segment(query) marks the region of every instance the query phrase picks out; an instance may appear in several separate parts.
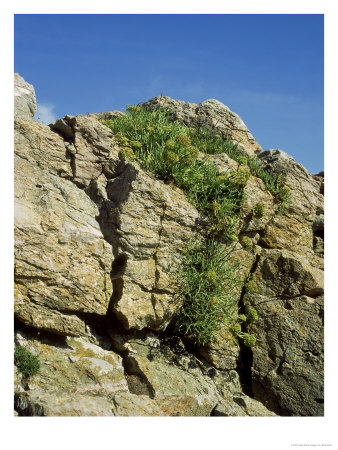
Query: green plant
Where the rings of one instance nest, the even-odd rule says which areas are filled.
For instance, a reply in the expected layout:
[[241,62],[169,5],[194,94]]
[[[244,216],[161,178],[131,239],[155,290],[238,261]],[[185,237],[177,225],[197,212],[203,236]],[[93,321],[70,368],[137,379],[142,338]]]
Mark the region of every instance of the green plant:
[[262,218],[264,216],[265,212],[265,208],[263,203],[261,202],[260,202],[256,204],[253,209],[253,216],[258,219]]
[[256,342],[256,338],[254,335],[244,332],[242,332],[241,323],[241,316],[239,316],[240,322],[235,322],[230,326],[230,330],[236,338],[243,340],[244,345],[250,347],[254,346]]
[[133,149],[130,147],[123,147],[119,152],[119,157],[125,159],[129,159],[131,160],[135,158],[135,155]]
[[[139,106],[128,106],[126,114],[102,122],[113,131],[117,142],[122,148],[120,152],[120,157],[138,161],[143,169],[148,171],[164,181],[173,183],[182,189],[192,204],[206,217],[208,226],[207,237],[204,243],[199,246],[190,246],[185,253],[185,259],[179,272],[182,288],[183,306],[176,325],[180,332],[189,337],[195,343],[203,345],[213,340],[219,328],[234,321],[233,317],[237,317],[236,287],[243,283],[238,277],[238,266],[230,262],[228,249],[216,242],[219,238],[228,243],[238,240],[238,234],[241,223],[241,209],[246,198],[244,188],[254,169],[257,176],[262,174],[273,189],[276,183],[274,176],[263,170],[254,158],[249,158],[237,149],[237,145],[230,141],[201,128],[197,130],[185,127],[178,122],[171,120],[169,111],[161,110],[150,112]],[[239,164],[239,169],[220,173],[218,168],[210,160],[199,158],[200,152],[207,154],[225,153]],[[252,242],[248,237],[246,244],[247,248],[252,248]],[[235,320],[243,321],[243,317]]]
[[241,239],[241,243],[244,249],[248,251],[252,250],[253,246],[253,242],[252,241],[249,237],[245,236],[244,235]]
[[40,362],[37,357],[30,352],[23,346],[17,345],[14,352],[14,362],[18,369],[22,374],[24,378],[27,378],[34,375],[39,371],[40,367]]
[[231,171],[230,176],[230,178],[231,182],[240,187],[245,187],[246,184],[250,177],[250,171],[243,167],[239,167],[237,171]]
[[256,343],[256,337],[254,335],[247,333],[243,333],[241,337],[243,340],[244,345],[248,347],[253,347]]
[[257,321],[258,317],[258,315],[257,311],[253,307],[249,307],[249,308],[246,315],[246,321],[249,325],[249,323],[253,323]]
[[190,244],[185,254],[185,258],[177,274],[181,282],[181,294],[183,298],[183,305],[176,321],[176,328],[182,334],[188,337],[195,344],[206,345],[212,342],[220,328],[225,325],[229,326],[234,317],[237,317],[237,305],[236,296],[237,288],[243,283],[238,274],[238,264],[231,262],[230,257],[231,251],[214,240],[208,240],[197,245]]
[[252,294],[256,293],[258,292],[258,288],[257,284],[254,280],[250,280],[245,283],[245,289],[247,293]]
[[282,186],[277,195],[277,197],[280,202],[280,204],[278,212],[281,216],[282,215],[286,206],[291,203],[292,196],[290,188],[287,186]]

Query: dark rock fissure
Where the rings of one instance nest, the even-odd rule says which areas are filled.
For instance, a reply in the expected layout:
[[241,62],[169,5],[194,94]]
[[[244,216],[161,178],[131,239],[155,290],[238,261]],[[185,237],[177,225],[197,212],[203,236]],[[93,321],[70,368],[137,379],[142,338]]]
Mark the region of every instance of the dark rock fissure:
[[[237,370],[239,377],[240,382],[244,393],[249,396],[253,398],[254,396],[252,386],[252,375],[253,353],[251,348],[244,345],[240,338],[238,341],[240,348],[237,366],[236,370]],[[245,292],[245,286],[243,286],[240,298],[238,305],[240,314],[245,314],[244,298]],[[253,274],[256,270],[260,259],[260,255],[257,255],[255,260],[250,270],[249,274]],[[246,326],[244,322],[242,325],[242,331],[247,332]]]
[[62,336],[58,334],[49,331],[38,329],[26,324],[15,317],[14,320],[14,328],[18,333],[23,332],[29,339],[34,339],[38,338],[42,342],[49,345],[52,345],[59,348],[70,348],[66,342],[66,336]]

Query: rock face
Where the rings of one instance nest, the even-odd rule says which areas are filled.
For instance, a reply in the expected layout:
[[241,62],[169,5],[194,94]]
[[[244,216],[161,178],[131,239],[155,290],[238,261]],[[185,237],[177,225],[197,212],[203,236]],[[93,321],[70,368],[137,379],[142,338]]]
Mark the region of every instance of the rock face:
[[25,81],[19,74],[15,73],[14,76],[14,106],[15,116],[22,118],[28,119],[32,119],[34,115],[37,108],[34,87]]
[[[323,415],[323,177],[310,175],[288,155],[278,150],[262,152],[239,117],[219,102],[211,100],[195,105],[157,96],[145,104],[145,108],[170,107],[175,118],[190,126],[203,126],[234,140],[241,140],[247,154],[258,152],[263,165],[276,174],[283,174],[292,194],[292,201],[282,215],[278,214],[278,206],[261,179],[251,176],[245,188],[247,198],[239,239],[232,252],[232,258],[239,263],[242,279],[254,279],[257,289],[251,292],[241,285],[236,291],[237,300],[243,314],[252,306],[258,311],[258,321],[245,327],[257,337],[256,346],[248,348],[237,342],[228,329],[221,329],[212,345],[194,346],[172,329],[172,321],[179,312],[182,302],[176,275],[188,242],[202,239],[199,224],[205,219],[189,202],[181,190],[155,178],[136,163],[121,158],[114,134],[97,119],[116,117],[117,112],[65,117],[48,126],[31,120],[34,114],[20,115],[21,106],[15,111],[15,343],[25,347],[39,359],[41,367],[37,374],[27,378],[15,369],[15,407],[17,415],[57,416],[226,416]],[[223,154],[209,157],[221,173],[237,169],[238,163]],[[256,204],[264,204],[265,215],[252,217],[252,211]],[[27,84],[18,75],[16,93]],[[33,105],[36,99],[33,95],[24,98]],[[244,238],[249,238],[253,246],[246,248]]]
[[152,111],[161,108],[166,108],[171,112],[172,118],[182,123],[186,126],[196,128],[203,127],[224,138],[228,138],[234,142],[238,143],[241,149],[250,156],[262,151],[261,147],[255,140],[242,120],[238,115],[234,113],[226,106],[217,100],[211,99],[205,101],[199,104],[188,103],[180,100],[175,100],[169,97],[157,96],[146,102],[142,106],[147,109]]

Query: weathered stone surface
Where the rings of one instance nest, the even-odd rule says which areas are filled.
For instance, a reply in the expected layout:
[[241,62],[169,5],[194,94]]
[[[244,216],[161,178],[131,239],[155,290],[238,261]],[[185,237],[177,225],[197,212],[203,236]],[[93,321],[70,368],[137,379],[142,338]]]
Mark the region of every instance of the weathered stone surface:
[[85,327],[81,318],[71,315],[84,312],[105,315],[107,310],[112,288],[109,274],[112,260],[112,248],[103,238],[99,225],[95,219],[99,213],[97,207],[84,192],[80,190],[70,181],[62,177],[71,177],[65,149],[61,138],[41,124],[18,119],[16,128],[15,183],[15,276],[16,288],[15,311],[17,318],[30,325],[64,334],[84,334]]
[[154,400],[150,398],[146,395],[137,395],[130,393],[118,393],[112,398],[113,402],[113,409],[114,415],[119,416],[126,416],[130,417],[141,416],[160,416],[171,415],[169,414],[165,414],[161,408],[157,404]]
[[249,416],[261,417],[276,416],[276,414],[268,409],[261,403],[253,399],[248,396],[241,393],[233,394],[227,392],[224,396],[222,402],[217,405],[214,409],[212,413],[213,416],[238,416],[242,417]]
[[188,127],[198,128],[202,127],[208,129],[216,134],[229,139],[240,144],[240,148],[246,153],[251,156],[262,151],[260,145],[256,142],[246,126],[240,117],[219,101],[212,99],[207,100],[199,104],[189,103],[180,100],[176,100],[169,97],[157,96],[145,102],[142,106],[148,110],[155,110],[161,108],[166,108],[170,110],[174,119],[179,121]]
[[103,349],[80,338],[68,338],[63,342],[54,340],[50,337],[29,337],[21,332],[16,335],[16,341],[19,345],[23,345],[31,352],[37,356],[40,361],[41,367],[39,372],[27,381],[20,379],[15,388],[15,407],[20,415],[55,416],[114,416],[113,403],[110,397],[118,392],[128,392],[128,386],[124,374],[121,357],[114,353]]
[[91,117],[96,119],[99,120],[106,120],[121,116],[125,115],[124,114],[123,112],[115,110],[111,110],[113,111],[109,111],[97,113],[89,113],[88,112],[87,117]]
[[[175,275],[188,241],[201,239],[198,226],[205,220],[186,199],[181,190],[157,180],[134,163],[121,159],[112,132],[97,120],[123,114],[114,111],[84,116],[67,116],[48,127],[31,120],[31,113],[15,120],[15,313],[21,334],[16,334],[16,343],[25,346],[41,360],[41,371],[27,380],[15,369],[15,411],[19,415],[72,416],[230,416],[323,415],[323,246],[324,234],[323,179],[321,174],[311,175],[284,152],[273,150],[263,152],[238,117],[217,101],[211,100],[195,105],[157,96],[145,104],[146,108],[171,107],[175,118],[192,127],[205,126],[224,137],[231,137],[249,156],[257,152],[264,168],[284,176],[293,198],[283,215],[278,214],[278,203],[266,189],[262,181],[252,176],[245,187],[246,201],[242,207],[242,225],[231,258],[239,263],[239,272],[242,282],[232,291],[243,315],[251,305],[258,311],[258,321],[250,324],[243,323],[242,331],[254,334],[258,340],[253,348],[246,348],[223,327],[211,345],[198,347],[176,335],[170,324],[182,304]],[[225,155],[207,156],[223,172],[238,170],[238,163]],[[257,285],[258,293],[249,293],[243,284],[249,275]],[[264,206],[264,215],[256,218],[253,212],[257,203]]]
[[79,115],[75,117],[71,116],[66,116],[62,119],[60,119],[50,125],[51,129],[61,134],[67,142],[66,146],[71,163],[73,174],[73,181],[82,188],[87,187],[91,181],[97,179],[102,172],[104,166],[108,166],[115,163],[118,159],[118,149],[115,144],[111,130],[103,125],[95,118]]
[[285,250],[268,250],[263,252],[255,270],[255,274],[258,286],[258,294],[245,294],[244,301],[246,307],[252,306],[258,311],[258,321],[248,326],[248,330],[257,337],[257,344],[252,348],[253,356],[252,374],[254,395],[271,409],[281,414],[318,416],[323,415],[323,299],[323,271],[315,268],[305,260]]
[[286,185],[290,188],[292,195],[292,199],[290,205],[286,207],[283,215],[275,215],[274,219],[270,222],[264,231],[260,245],[269,248],[284,248],[307,256],[309,260],[315,260],[315,266],[323,268],[323,261],[314,254],[314,239],[316,236],[323,237],[323,229],[315,230],[315,224],[319,217],[323,216],[324,211],[323,196],[321,192],[321,183],[313,178],[304,167],[294,161],[294,159],[281,150],[269,150],[260,154],[259,158],[265,168],[276,174],[280,174],[284,176]]
[[19,74],[15,73],[14,76],[14,115],[18,117],[31,120],[33,117],[37,108],[36,104],[35,91],[33,86],[25,81]]
[[112,306],[114,312],[127,329],[136,328],[165,329],[181,304],[177,296],[177,288],[175,280],[175,274],[183,249],[194,235],[199,215],[195,209],[182,194],[147,174],[136,165],[121,162],[117,169],[120,174],[106,183],[107,198],[105,204],[103,221],[107,239],[113,243],[115,255],[127,255],[122,279],[112,271],[112,278],[115,279]]

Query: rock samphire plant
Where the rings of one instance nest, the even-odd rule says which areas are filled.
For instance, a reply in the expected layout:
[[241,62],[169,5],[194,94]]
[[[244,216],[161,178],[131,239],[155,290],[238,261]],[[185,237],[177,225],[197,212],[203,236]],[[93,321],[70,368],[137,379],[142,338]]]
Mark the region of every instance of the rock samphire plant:
[[[241,222],[241,209],[245,199],[244,190],[247,182],[251,175],[260,177],[267,188],[281,205],[289,199],[281,177],[277,177],[263,168],[255,157],[249,157],[238,150],[236,144],[204,129],[192,129],[170,119],[170,111],[160,109],[150,112],[140,106],[133,105],[128,107],[125,114],[102,122],[113,131],[120,149],[119,156],[124,159],[138,162],[144,170],[148,171],[165,182],[174,184],[182,189],[189,200],[206,218],[206,239],[198,245],[189,246],[179,274],[182,288],[183,305],[176,324],[178,330],[196,344],[204,345],[212,341],[220,327],[240,325],[235,290],[239,283],[244,283],[238,277],[236,265],[230,262],[229,253],[229,246],[237,240]],[[239,164],[237,170],[222,172],[208,159],[207,154],[225,153]],[[242,339],[246,345],[252,346],[256,342],[253,336],[239,332],[235,335]],[[264,206],[259,204],[255,206],[254,214],[258,219],[264,215]],[[253,244],[249,238],[244,237],[242,243],[247,250],[251,250]]]
[[232,321],[236,320],[238,308],[236,292],[242,281],[238,274],[238,264],[230,261],[232,250],[212,239],[208,239],[202,243],[189,245],[186,250],[186,254],[178,275],[181,282],[181,294],[183,298],[183,306],[176,322],[176,327],[179,332],[188,337],[194,344],[206,345],[213,341],[222,326],[229,326]]

